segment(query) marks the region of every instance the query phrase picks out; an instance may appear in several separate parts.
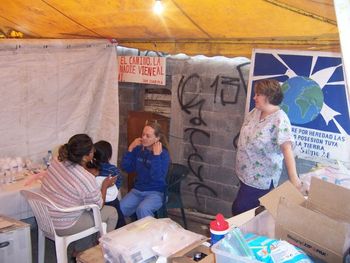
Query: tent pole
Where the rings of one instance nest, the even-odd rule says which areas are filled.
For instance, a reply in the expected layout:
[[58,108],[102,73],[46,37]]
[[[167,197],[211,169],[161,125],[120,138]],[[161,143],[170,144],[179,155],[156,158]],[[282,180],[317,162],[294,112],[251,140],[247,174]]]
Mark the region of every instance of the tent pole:
[[350,0],[334,0],[334,4],[335,8],[340,40],[342,56],[343,63],[344,77],[348,91],[348,94],[350,94],[350,80],[349,82],[350,74],[350,26],[349,28],[350,22]]

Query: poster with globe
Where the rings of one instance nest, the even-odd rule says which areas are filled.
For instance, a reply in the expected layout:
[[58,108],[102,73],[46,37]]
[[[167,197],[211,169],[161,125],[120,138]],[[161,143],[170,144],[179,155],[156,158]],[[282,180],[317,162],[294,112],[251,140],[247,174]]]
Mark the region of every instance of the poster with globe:
[[247,95],[246,113],[254,108],[254,84],[257,80],[271,78],[278,80],[281,84],[284,95],[284,98],[280,106],[287,114],[292,124],[292,130],[295,140],[295,154],[300,158],[326,163],[335,161],[350,162],[350,127],[348,94],[344,78],[342,64],[341,55],[337,53],[303,51],[275,50],[255,49],[253,52]]

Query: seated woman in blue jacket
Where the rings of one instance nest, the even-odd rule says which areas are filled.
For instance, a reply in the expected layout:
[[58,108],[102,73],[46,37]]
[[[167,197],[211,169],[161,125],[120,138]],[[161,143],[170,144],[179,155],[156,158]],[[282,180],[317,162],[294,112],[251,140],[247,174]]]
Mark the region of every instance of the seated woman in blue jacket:
[[121,210],[124,216],[131,216],[136,212],[137,218],[140,219],[149,216],[154,216],[154,212],[158,210],[162,206],[164,190],[166,189],[166,178],[170,161],[169,153],[167,149],[168,145],[166,138],[162,132],[160,125],[156,122],[146,122],[141,138],[137,138],[129,145],[128,150],[124,155],[121,164],[121,168],[127,172],[136,172],[135,183],[134,188],[121,200],[120,205]]

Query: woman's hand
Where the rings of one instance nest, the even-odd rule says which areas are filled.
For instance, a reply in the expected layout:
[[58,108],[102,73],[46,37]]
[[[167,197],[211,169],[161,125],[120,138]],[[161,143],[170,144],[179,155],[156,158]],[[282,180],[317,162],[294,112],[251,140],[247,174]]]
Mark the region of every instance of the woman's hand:
[[286,166],[289,179],[289,180],[301,193],[303,186],[301,181],[299,178],[297,173],[295,160],[294,156],[291,142],[286,142],[281,145],[281,149],[284,157],[284,159]]
[[142,140],[139,136],[139,138],[134,139],[134,141],[129,145],[128,150],[130,152],[137,146],[142,144]]
[[152,147],[153,147],[153,154],[156,155],[160,155],[162,151],[162,143],[158,141],[154,143]]
[[295,177],[292,177],[289,179],[292,184],[301,192],[303,187],[303,183],[302,182],[299,178],[298,176],[293,176]]
[[113,176],[109,175],[110,176],[106,177],[102,183],[102,190],[103,188],[106,189],[110,187],[114,186],[115,183],[117,179],[117,176]]

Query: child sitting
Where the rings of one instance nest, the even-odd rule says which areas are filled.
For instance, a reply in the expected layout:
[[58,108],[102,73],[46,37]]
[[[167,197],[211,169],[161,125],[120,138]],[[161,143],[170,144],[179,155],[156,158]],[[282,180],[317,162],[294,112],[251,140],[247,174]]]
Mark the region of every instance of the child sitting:
[[101,186],[104,179],[109,176],[118,176],[114,187],[108,187],[105,200],[105,205],[113,206],[117,209],[118,213],[118,220],[116,228],[119,228],[125,225],[125,219],[121,211],[118,197],[118,193],[120,188],[122,184],[122,178],[119,169],[114,165],[109,163],[112,156],[112,147],[110,143],[106,141],[101,140],[94,144],[95,152],[93,161],[91,166],[89,170],[96,176],[96,180],[99,186]]

